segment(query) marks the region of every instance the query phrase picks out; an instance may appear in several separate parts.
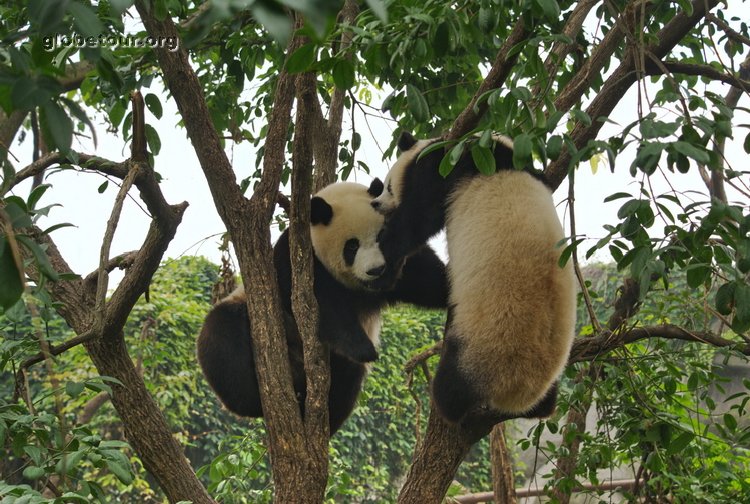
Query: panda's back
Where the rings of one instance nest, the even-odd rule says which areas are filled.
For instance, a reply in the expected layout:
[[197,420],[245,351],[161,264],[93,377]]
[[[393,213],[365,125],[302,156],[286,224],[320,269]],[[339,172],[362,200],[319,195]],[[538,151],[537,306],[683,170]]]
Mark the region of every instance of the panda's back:
[[549,190],[542,182],[527,173],[515,171],[501,171],[491,176],[479,176],[464,180],[452,192],[448,204],[446,227],[449,260],[450,304],[454,306],[453,321],[462,349],[461,365],[479,381],[478,385],[489,388],[489,395],[503,402],[494,406],[506,411],[524,411],[537,402],[560,373],[566,361],[573,336],[575,315],[575,291],[572,267],[558,268],[560,250],[556,245],[564,236]]

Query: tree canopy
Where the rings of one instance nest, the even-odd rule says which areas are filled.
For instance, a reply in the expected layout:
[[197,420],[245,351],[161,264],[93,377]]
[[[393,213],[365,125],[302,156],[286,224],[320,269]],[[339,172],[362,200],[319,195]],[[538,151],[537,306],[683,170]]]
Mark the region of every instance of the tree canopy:
[[[181,176],[146,113],[161,118],[167,101],[173,102],[232,243],[242,281],[254,290],[248,302],[263,399],[270,465],[258,471],[258,445],[238,459],[225,459],[238,476],[272,482],[277,501],[323,501],[335,488],[347,489],[347,467],[329,464],[330,449],[341,455],[359,449],[356,430],[329,445],[325,403],[327,377],[312,296],[307,206],[311,192],[333,181],[378,168],[362,156],[363,145],[382,144],[388,159],[400,130],[441,139],[448,153],[440,170],[446,174],[464,152],[470,152],[481,173],[495,171],[485,138],[494,131],[514,138],[514,165],[537,164],[563,200],[567,236],[560,262],[573,261],[581,288],[579,326],[557,416],[539,423],[527,441],[556,461],[545,491],[562,503],[585,482],[599,483],[603,469],[631,465],[633,498],[697,502],[747,497],[748,385],[725,387],[727,369],[744,367],[750,351],[750,224],[748,175],[750,62],[746,2],[546,0],[502,1],[321,0],[299,1],[77,0],[13,2],[0,5],[0,305],[3,316],[2,370],[11,377],[1,404],[0,441],[23,467],[3,467],[2,480],[19,475],[58,498],[102,498],[105,481],[70,474],[82,459],[147,495],[151,477],[169,501],[211,502],[228,487],[206,486],[184,454],[196,425],[217,419],[238,432],[227,418],[190,418],[199,379],[183,346],[201,317],[193,302],[209,303],[206,283],[184,287],[189,299],[148,288],[190,202],[172,203],[165,199],[160,181]],[[480,418],[470,430],[444,424],[422,395],[412,458],[390,483],[401,502],[441,501],[471,447],[494,427]],[[55,219],[55,205],[91,195],[54,191],[57,178],[80,171],[100,174],[118,187],[104,235],[91,240],[101,259],[94,272],[73,271],[55,242],[55,231],[69,224]],[[304,419],[289,392],[292,388],[272,259],[270,225],[274,220],[290,226],[294,279],[293,310],[304,344],[308,389]],[[149,224],[136,251],[111,254],[124,201],[137,196]],[[634,183],[613,193],[581,194],[576,182],[585,170],[623,174]],[[617,216],[597,235],[577,232],[576,213],[585,197],[586,213],[617,204]],[[103,121],[131,150],[125,162],[96,156],[97,125]],[[109,398],[119,420],[102,423],[74,412],[89,403],[80,398],[85,388]],[[618,287],[593,281],[579,262],[604,250],[618,272]],[[429,378],[440,344],[414,343],[408,368]],[[361,431],[379,430],[376,411],[362,409],[349,421]],[[150,476],[132,476],[123,438]],[[247,144],[257,157],[230,160],[228,151]],[[170,320],[156,346],[150,320]],[[210,481],[227,481],[221,465],[207,469]],[[382,384],[373,377],[365,394],[375,398]],[[32,488],[7,485],[0,492],[17,495]],[[197,264],[199,276],[209,282],[216,273]],[[115,287],[107,279],[116,268],[125,272]],[[587,413],[597,410],[597,425],[585,428]],[[543,446],[544,432],[563,436]],[[95,141],[89,151],[78,148],[85,137]],[[370,120],[391,126],[370,128]]]

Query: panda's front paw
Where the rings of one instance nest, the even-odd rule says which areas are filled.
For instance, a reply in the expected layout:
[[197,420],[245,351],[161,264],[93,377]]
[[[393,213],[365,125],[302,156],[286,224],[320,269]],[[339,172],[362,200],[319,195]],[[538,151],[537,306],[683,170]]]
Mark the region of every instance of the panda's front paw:
[[373,344],[368,341],[369,344],[365,345],[361,345],[356,348],[352,352],[348,357],[352,360],[359,363],[364,363],[373,362],[377,360],[379,356],[377,350]]
[[360,363],[366,363],[375,361],[378,357],[378,353],[373,343],[367,337],[349,337],[330,342],[331,348],[334,352],[355,362]]

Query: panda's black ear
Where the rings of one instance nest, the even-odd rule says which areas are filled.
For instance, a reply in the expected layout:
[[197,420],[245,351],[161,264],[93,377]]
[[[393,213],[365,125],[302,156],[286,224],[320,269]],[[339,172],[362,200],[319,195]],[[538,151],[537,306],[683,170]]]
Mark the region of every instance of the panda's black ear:
[[374,198],[380,196],[384,189],[384,185],[382,181],[378,178],[374,178],[371,183],[368,189],[368,194]]
[[413,147],[417,142],[415,138],[413,137],[411,133],[405,131],[401,133],[398,142],[398,149],[403,152],[407,151]]
[[315,225],[319,224],[328,225],[333,217],[333,209],[322,197],[314,196],[311,200],[311,224]]

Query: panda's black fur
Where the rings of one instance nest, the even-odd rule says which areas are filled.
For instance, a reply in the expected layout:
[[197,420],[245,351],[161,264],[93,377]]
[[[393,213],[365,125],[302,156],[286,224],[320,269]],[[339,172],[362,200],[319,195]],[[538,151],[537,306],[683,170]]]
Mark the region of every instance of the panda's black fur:
[[403,134],[398,143],[401,153],[387,176],[383,193],[373,201],[373,206],[386,215],[386,224],[380,244],[388,266],[377,282],[386,285],[395,278],[405,257],[445,227],[448,250],[449,312],[441,358],[432,385],[433,401],[444,418],[451,422],[462,422],[470,413],[492,410],[498,419],[547,416],[554,411],[557,392],[556,382],[567,360],[574,332],[576,294],[571,264],[562,269],[557,265],[560,252],[557,245],[564,235],[545,178],[531,168],[521,171],[513,169],[512,140],[501,137],[495,137],[494,155],[498,172],[491,175],[480,175],[469,152],[465,152],[448,177],[442,177],[437,169],[446,153],[442,147],[422,154],[433,141],[416,141],[410,134]]
[[[389,303],[406,302],[432,308],[444,308],[447,302],[447,283],[444,264],[429,247],[421,247],[406,262],[396,283],[386,291],[370,290],[367,285],[345,284],[338,280],[319,258],[328,256],[315,249],[314,270],[314,289],[319,308],[319,336],[330,348],[331,384],[329,394],[329,418],[331,435],[338,430],[353,409],[367,370],[366,363],[377,359],[376,347],[380,310]],[[258,417],[263,415],[251,346],[252,332],[248,322],[245,291],[241,288],[214,306],[206,318],[197,342],[197,356],[206,378],[227,409],[241,416]],[[284,316],[284,323],[295,390],[300,406],[304,408],[305,382],[301,340],[291,310],[291,271],[289,237],[286,230],[274,246],[274,261]],[[324,198],[316,196],[311,201],[311,233],[319,226],[336,226],[335,210]],[[379,195],[383,184],[376,179],[369,188],[355,184],[336,184],[337,189],[347,194],[352,191],[367,191],[370,196],[356,212],[368,211],[382,219],[369,205],[371,197]],[[332,251],[343,256],[343,264],[350,265],[354,258],[350,250]]]
[[[376,283],[380,286],[386,286],[395,279],[398,274],[401,262],[409,253],[422,245],[444,228],[449,194],[461,181],[480,175],[467,148],[450,173],[444,177],[439,173],[438,168],[445,154],[444,149],[438,148],[421,156],[417,162],[416,156],[440,138],[417,141],[408,131],[400,135],[397,146],[401,154],[416,150],[414,158],[398,159],[396,164],[404,162],[412,165],[404,173],[402,193],[410,196],[400,202],[397,213],[393,208],[384,207],[382,200],[389,194],[393,194],[394,189],[387,179],[381,196],[373,201],[373,206],[387,216],[386,227],[381,245],[387,263],[386,270]],[[493,147],[493,154],[497,170],[513,170],[513,152],[511,140],[504,137],[497,137]],[[529,166],[523,170],[547,186],[544,174]]]

